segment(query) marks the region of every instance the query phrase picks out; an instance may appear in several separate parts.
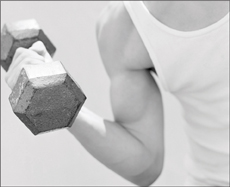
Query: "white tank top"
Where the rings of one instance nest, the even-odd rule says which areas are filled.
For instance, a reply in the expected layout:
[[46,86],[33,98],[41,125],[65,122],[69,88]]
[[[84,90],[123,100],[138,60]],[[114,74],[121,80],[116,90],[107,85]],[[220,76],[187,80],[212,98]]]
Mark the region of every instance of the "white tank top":
[[199,30],[186,32],[173,29],[165,25],[152,16],[142,1],[129,1],[124,4],[151,58],[162,86],[166,91],[170,92],[177,97],[183,107],[183,115],[186,122],[185,127],[189,142],[189,151],[187,155],[185,164],[188,172],[189,181],[185,182],[189,185],[229,186],[229,13],[223,18],[217,22],[205,28]]

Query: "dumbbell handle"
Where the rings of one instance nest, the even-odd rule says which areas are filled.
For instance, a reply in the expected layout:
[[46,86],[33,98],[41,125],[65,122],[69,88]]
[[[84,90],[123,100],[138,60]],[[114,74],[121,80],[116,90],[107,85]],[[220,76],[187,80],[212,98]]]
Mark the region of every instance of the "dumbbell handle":
[[[71,126],[79,111],[83,105],[86,99],[86,97],[76,82],[74,82],[70,75],[66,71],[61,62],[52,62],[48,63],[42,63],[38,65],[27,65],[22,69],[15,85],[9,98],[13,111],[17,116],[31,131],[35,135],[39,133]],[[4,25],[1,37],[1,66],[7,71],[10,65],[15,52],[18,47],[30,48],[34,42],[41,40],[43,42],[47,50],[52,57],[56,49],[44,33],[38,26],[34,20],[30,21],[23,21],[13,24]]]
[[7,72],[11,63],[16,50],[20,47],[27,48],[27,49],[31,47],[34,43],[38,41],[42,41],[50,55],[51,56],[53,56],[56,50],[56,48],[45,34],[36,21],[36,20],[33,19],[29,20],[25,20],[10,24],[5,24],[3,27],[1,35],[1,65]]

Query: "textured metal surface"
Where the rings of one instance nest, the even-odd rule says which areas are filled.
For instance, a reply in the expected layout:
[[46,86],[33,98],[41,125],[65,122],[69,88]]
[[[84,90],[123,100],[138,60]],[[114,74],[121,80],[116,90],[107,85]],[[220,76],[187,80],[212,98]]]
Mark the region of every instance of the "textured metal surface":
[[[19,49],[19,47],[28,48],[30,47],[37,41],[39,40],[36,38],[28,38],[30,39],[16,40],[13,39],[12,45],[10,46],[10,50],[7,52],[2,52],[5,54],[7,53],[7,57],[6,59],[2,59],[1,57],[1,63],[2,67],[6,70],[4,71],[8,71],[9,67],[10,66],[14,55],[18,47]],[[5,43],[4,40],[3,42]]]
[[[29,21],[22,21],[18,23],[15,23],[11,25],[6,23],[3,27],[1,35],[1,65],[7,72],[11,63],[16,50],[19,47],[28,48],[32,46],[36,41],[42,41],[46,47],[50,55],[53,56],[56,50],[55,46],[52,43],[42,30],[41,30],[34,20],[31,24],[31,20],[27,20]],[[21,25],[23,24],[27,24],[28,22],[28,25]]]
[[[12,93],[9,98],[11,104],[14,112],[23,123],[29,128],[31,132],[35,135],[39,133],[53,130],[71,126],[73,122],[85,101],[86,97],[78,85],[72,80],[70,76],[66,73],[64,81],[55,82],[53,83],[52,81],[47,84],[47,79],[38,77],[41,85],[43,80],[46,84],[46,87],[37,87],[35,83],[37,81],[35,77],[29,81],[25,71],[22,71],[19,77],[18,81],[16,85],[13,89]],[[57,80],[59,75],[53,75]],[[63,74],[60,74],[61,79],[63,79]],[[49,77],[52,79],[52,75]]]
[[[9,98],[13,111],[17,116],[30,130],[34,135],[44,132],[52,130],[71,126],[73,122],[85,101],[86,97],[80,88],[65,71],[58,70],[57,65],[51,65],[51,67],[44,67],[37,70],[37,68],[26,68],[22,70]],[[35,20],[29,20],[27,21],[23,21],[13,24],[4,25],[1,35],[1,65],[7,72],[11,63],[16,50],[20,47],[27,48],[31,47],[36,41],[42,41],[46,47],[51,56],[53,56],[56,50],[53,44],[39,27]],[[45,76],[45,72],[49,72],[46,68],[51,68],[49,76]]]
[[37,38],[38,40],[43,42],[47,50],[52,57],[53,57],[54,54],[56,50],[56,48],[45,34],[43,31],[44,30],[39,30],[39,33]]

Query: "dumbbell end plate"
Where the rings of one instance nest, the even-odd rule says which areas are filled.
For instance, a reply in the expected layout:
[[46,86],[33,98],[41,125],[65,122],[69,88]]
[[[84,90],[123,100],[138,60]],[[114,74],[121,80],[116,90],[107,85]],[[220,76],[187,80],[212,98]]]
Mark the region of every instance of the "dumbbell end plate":
[[[14,112],[18,117],[31,131],[35,135],[40,133],[62,128],[67,127],[71,127],[77,115],[84,103],[86,99],[86,97],[78,85],[68,74],[65,70],[60,62],[52,62],[44,65],[30,66],[25,67],[22,71],[19,78],[17,83],[13,89],[12,93],[9,99]],[[43,73],[38,77],[39,72]],[[52,72],[55,68],[57,72]],[[44,71],[40,70],[44,67]],[[37,73],[36,75],[35,70]]]

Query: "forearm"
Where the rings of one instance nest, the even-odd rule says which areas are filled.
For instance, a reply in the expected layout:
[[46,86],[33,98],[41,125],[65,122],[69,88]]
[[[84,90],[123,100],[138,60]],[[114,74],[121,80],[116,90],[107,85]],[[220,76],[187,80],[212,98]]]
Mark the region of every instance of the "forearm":
[[106,166],[125,178],[129,180],[135,176],[139,175],[147,170],[153,159],[152,155],[150,153],[144,146],[141,142],[120,125],[118,123],[106,120],[104,120],[100,117],[83,107],[76,120],[72,127],[69,130],[79,141],[86,149],[90,153],[97,159]]

